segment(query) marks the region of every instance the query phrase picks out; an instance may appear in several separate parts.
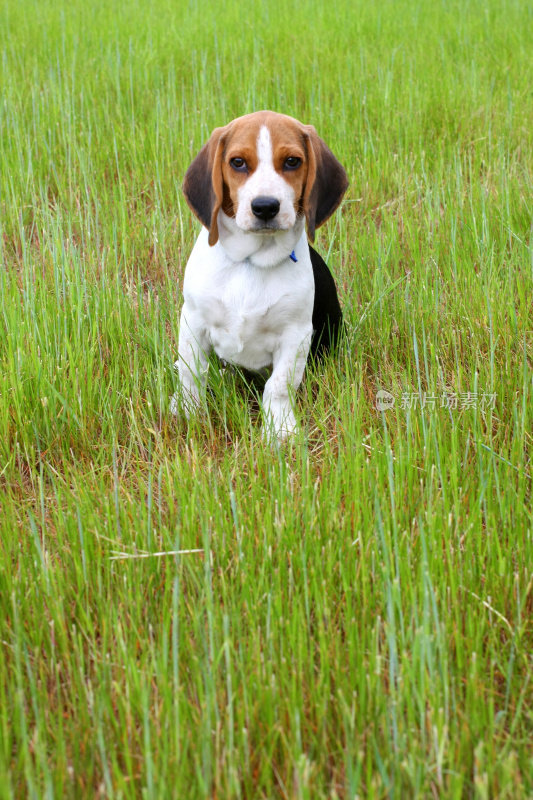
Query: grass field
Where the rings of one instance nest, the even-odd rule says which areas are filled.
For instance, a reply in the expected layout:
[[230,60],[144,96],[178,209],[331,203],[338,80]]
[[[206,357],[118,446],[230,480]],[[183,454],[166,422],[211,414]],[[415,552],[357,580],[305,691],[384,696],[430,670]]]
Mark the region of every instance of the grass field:
[[[258,3],[4,0],[0,17],[0,798],[36,798],[510,798],[533,798],[533,517],[532,513],[533,357],[533,10],[525,0],[336,2]],[[214,126],[261,107],[282,111],[314,125],[348,170],[351,185],[341,210],[318,233],[317,246],[336,276],[349,328],[339,355],[308,371],[297,401],[302,431],[287,448],[271,449],[261,439],[257,405],[239,375],[212,373],[210,414],[191,423],[170,418],[183,270],[199,228],[179,190],[184,171]],[[379,390],[392,394],[392,408],[376,408]]]

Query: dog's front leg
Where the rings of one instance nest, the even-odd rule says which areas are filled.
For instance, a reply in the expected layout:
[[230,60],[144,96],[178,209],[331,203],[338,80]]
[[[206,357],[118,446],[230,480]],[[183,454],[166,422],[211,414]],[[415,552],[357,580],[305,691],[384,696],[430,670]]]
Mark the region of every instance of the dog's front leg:
[[312,326],[302,335],[302,328],[290,329],[285,333],[273,359],[273,370],[271,376],[265,385],[263,397],[263,404],[265,416],[263,435],[269,440],[283,441],[296,430],[297,425],[293,407],[293,396],[301,382],[310,346],[312,335]]
[[188,418],[193,411],[201,405],[205,397],[208,366],[208,359],[210,347],[204,327],[196,323],[194,314],[187,313],[185,305],[182,310],[180,321],[178,352],[178,360],[173,364],[178,373],[180,385],[171,400],[170,409],[173,414],[177,415],[181,406]]

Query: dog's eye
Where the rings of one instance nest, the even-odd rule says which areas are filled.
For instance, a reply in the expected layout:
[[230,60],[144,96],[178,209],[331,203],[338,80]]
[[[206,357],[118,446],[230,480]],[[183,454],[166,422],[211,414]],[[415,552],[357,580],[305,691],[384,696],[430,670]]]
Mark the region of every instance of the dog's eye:
[[289,170],[294,170],[298,168],[302,163],[302,159],[298,157],[290,156],[285,160],[284,165],[284,169]]
[[231,167],[237,171],[243,172],[247,170],[247,166],[245,160],[240,157],[235,157],[230,159],[230,163]]

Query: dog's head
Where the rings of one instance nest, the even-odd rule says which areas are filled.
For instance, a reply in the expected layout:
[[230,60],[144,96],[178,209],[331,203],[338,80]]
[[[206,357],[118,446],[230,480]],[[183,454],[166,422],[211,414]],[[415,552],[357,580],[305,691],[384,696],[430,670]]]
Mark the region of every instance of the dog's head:
[[268,111],[259,111],[236,119],[224,127],[216,128],[186,172],[183,189],[188,203],[194,213],[209,231],[209,244],[214,245],[218,239],[217,217],[221,209],[229,216],[234,218],[238,227],[245,232],[268,233],[292,228],[300,215],[305,215],[309,239],[313,242],[316,228],[325,222],[338,206],[348,186],[345,170],[326,145],[318,136],[313,126],[303,124],[288,116]]

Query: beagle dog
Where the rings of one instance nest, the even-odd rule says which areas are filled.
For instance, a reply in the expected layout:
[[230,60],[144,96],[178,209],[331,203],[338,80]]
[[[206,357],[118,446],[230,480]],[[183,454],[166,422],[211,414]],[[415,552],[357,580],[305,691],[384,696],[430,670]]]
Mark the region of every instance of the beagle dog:
[[203,226],[185,269],[177,364],[180,387],[171,400],[171,410],[175,415],[181,406],[187,415],[202,402],[205,392],[209,353],[213,351],[224,361],[255,371],[271,366],[272,372],[264,387],[263,404],[266,438],[283,440],[297,428],[291,398],[301,382],[309,351],[317,355],[336,340],[342,325],[342,315],[333,278],[326,264],[306,240],[314,241],[315,229],[326,221],[337,208],[348,186],[345,170],[313,128],[285,115],[268,111],[260,111],[237,118],[224,127],[216,128],[188,169],[182,190],[190,207]]

